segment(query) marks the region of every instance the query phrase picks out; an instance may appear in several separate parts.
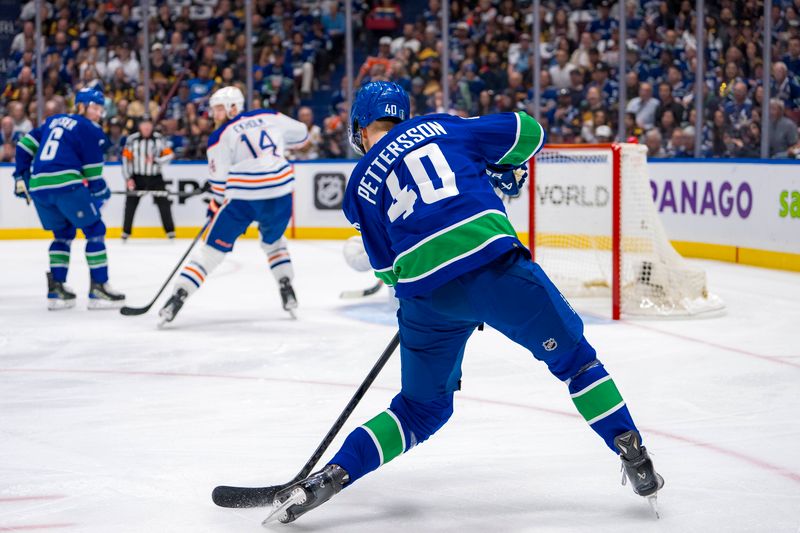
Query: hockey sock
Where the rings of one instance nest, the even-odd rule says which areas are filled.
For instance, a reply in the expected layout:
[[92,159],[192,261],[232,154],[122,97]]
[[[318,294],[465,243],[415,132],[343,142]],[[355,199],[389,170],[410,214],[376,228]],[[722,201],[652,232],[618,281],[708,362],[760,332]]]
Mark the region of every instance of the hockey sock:
[[70,256],[71,240],[62,239],[56,238],[51,244],[49,248],[49,259],[50,271],[55,281],[64,283],[66,280],[69,266]]
[[615,437],[629,430],[636,430],[636,426],[622,397],[614,382],[599,360],[595,360],[584,366],[575,376],[568,380],[568,387],[573,402],[579,412],[591,427],[605,442],[612,451],[617,452],[613,442]]
[[267,256],[270,269],[276,280],[280,280],[285,277],[292,280],[294,275],[293,269],[287,246],[286,239],[282,237],[275,242],[270,244],[262,241],[260,245]]
[[218,250],[207,245],[203,245],[190,259],[181,270],[177,281],[175,287],[185,289],[189,295],[198,290],[209,274],[221,264],[225,257],[225,253]]
[[90,272],[91,281],[103,284],[108,281],[108,265],[106,247],[104,241],[104,237],[90,237],[87,241],[85,253]]
[[442,427],[452,414],[452,394],[430,402],[416,402],[398,394],[393,400],[390,407],[350,433],[340,449],[329,463],[341,466],[350,476],[349,484],[402,454],[425,440]]

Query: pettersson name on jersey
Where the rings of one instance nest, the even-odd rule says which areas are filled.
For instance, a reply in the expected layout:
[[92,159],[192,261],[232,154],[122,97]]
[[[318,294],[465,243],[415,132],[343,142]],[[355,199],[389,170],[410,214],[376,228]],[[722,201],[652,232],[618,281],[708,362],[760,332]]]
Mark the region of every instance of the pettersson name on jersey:
[[413,127],[398,136],[395,140],[391,142],[371,161],[359,183],[357,191],[359,196],[372,204],[378,205],[374,197],[378,192],[380,184],[385,180],[375,172],[379,168],[383,175],[388,171],[388,167],[394,163],[396,159],[425,140],[435,136],[448,134],[445,129],[438,121],[430,121]]

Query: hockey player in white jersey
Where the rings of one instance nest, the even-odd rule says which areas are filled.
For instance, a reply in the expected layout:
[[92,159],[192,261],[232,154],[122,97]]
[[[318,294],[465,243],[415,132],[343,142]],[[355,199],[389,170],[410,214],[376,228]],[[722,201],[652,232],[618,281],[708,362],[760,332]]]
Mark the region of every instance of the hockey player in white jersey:
[[298,304],[292,287],[293,271],[284,233],[292,214],[293,168],[284,155],[284,149],[300,147],[307,142],[308,137],[306,125],[278,112],[267,109],[244,111],[244,96],[237,87],[224,87],[211,96],[210,105],[217,128],[209,137],[207,152],[210,188],[212,196],[208,211],[211,220],[203,236],[203,244],[182,268],[171,297],[159,313],[163,323],[172,321],[188,297],[197,290],[233,247],[235,242],[253,221],[258,222],[262,248],[267,256],[269,266],[279,286],[283,309],[292,314]]

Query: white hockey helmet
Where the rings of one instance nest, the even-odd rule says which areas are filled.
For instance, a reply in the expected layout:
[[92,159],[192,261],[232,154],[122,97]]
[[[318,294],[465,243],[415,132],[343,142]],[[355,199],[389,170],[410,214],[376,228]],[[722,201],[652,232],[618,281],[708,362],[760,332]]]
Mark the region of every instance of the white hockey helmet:
[[[212,108],[215,106],[220,105],[224,106],[228,118],[233,118],[234,115],[244,111],[244,104],[245,102],[243,92],[238,88],[233,86],[229,86],[218,90],[211,96],[209,103]],[[231,108],[235,105],[236,107],[236,114],[231,114]]]

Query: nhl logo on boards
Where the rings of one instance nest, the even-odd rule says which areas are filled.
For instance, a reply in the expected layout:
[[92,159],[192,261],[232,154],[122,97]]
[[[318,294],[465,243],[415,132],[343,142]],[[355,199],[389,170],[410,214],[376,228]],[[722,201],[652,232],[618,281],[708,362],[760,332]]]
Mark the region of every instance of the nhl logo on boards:
[[545,350],[548,351],[552,351],[557,348],[557,343],[555,339],[553,338],[549,338],[549,339],[543,342],[542,344]]
[[319,173],[314,176],[314,184],[315,190],[314,201],[316,209],[325,210],[336,210],[341,209],[344,196],[346,179],[343,173]]

